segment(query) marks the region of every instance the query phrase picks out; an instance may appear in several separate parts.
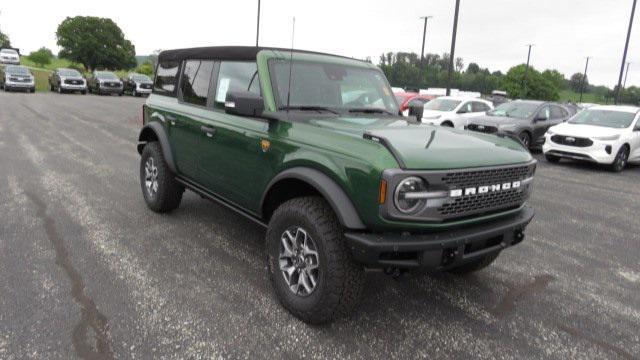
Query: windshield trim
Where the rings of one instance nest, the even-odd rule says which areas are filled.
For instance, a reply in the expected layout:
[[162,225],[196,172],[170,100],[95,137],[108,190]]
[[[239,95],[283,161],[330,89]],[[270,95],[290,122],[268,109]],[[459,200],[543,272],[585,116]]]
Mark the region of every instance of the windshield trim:
[[[285,59],[277,57],[272,57],[267,60],[267,64],[271,86],[271,90],[275,105],[276,106],[275,111],[281,111],[280,108],[286,108],[288,104],[283,104],[280,102],[280,98],[278,90],[278,83],[277,77],[274,76],[275,70],[274,66],[276,61],[284,61],[288,63],[289,59]],[[385,75],[380,69],[376,67],[356,66],[348,64],[338,64],[347,68],[372,71],[380,73],[384,81],[384,85],[387,87],[389,95],[398,110],[400,109],[400,105],[397,100]],[[349,114],[349,108],[343,108],[323,106],[341,114]],[[299,63],[324,64],[322,61],[306,60],[293,59],[294,63]],[[381,115],[379,114],[367,114],[370,115]],[[386,108],[381,110],[389,111]],[[383,114],[383,115],[387,116],[389,115]]]

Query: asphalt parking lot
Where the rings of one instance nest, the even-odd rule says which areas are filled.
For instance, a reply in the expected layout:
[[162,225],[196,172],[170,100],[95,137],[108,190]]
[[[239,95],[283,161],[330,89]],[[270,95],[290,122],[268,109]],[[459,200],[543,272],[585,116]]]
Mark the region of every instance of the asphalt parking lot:
[[532,204],[538,212],[522,244],[505,251],[492,268],[464,278],[443,274],[421,276],[399,282],[379,273],[370,273],[363,302],[352,318],[321,327],[309,327],[284,311],[272,293],[264,268],[263,229],[224,208],[187,192],[180,208],[169,216],[152,213],[144,204],[138,182],[137,134],[142,98],[71,95],[0,93],[0,359],[137,358],[461,358],[640,359],[640,166],[616,175],[593,166],[573,163],[549,164],[540,156]]

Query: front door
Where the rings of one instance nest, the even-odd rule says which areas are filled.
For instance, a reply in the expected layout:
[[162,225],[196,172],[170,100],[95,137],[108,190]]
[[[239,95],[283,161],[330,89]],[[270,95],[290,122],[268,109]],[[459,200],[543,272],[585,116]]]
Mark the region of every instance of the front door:
[[533,136],[532,141],[541,137],[545,134],[547,130],[550,126],[551,110],[549,105],[546,105],[538,110],[537,114],[534,118],[533,129]]

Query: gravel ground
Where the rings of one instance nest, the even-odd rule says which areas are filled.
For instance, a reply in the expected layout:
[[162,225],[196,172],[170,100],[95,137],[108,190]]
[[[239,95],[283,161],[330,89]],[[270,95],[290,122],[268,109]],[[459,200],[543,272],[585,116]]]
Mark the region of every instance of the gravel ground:
[[441,273],[397,281],[378,273],[367,273],[368,283],[362,304],[352,317],[321,327],[306,326],[283,310],[272,293],[264,269],[263,230],[240,216],[187,192],[179,209],[170,215],[158,215],[145,208],[138,181],[138,155],[135,149],[142,100],[130,97],[105,97],[76,95],[0,93],[0,359],[268,358],[442,358],[567,359],[640,358],[640,200],[640,166],[615,175],[594,166],[564,162],[553,166],[537,155],[540,162],[531,203],[538,211],[523,243],[508,250],[487,270],[462,278]]

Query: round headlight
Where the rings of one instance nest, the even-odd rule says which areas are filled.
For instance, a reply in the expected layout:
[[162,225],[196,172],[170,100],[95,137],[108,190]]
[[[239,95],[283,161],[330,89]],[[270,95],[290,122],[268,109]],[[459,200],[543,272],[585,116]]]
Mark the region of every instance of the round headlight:
[[397,209],[404,213],[411,213],[415,211],[426,203],[426,199],[416,198],[413,197],[409,194],[426,191],[426,185],[425,181],[418,177],[408,177],[400,182],[396,188],[394,195],[394,202]]

